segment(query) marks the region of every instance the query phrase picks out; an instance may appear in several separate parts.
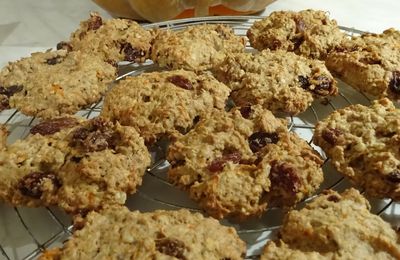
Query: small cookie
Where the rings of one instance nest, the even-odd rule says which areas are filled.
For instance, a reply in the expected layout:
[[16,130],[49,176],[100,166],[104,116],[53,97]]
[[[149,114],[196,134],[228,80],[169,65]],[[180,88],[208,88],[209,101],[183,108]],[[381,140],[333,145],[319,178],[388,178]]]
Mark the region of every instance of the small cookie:
[[317,124],[314,133],[314,143],[322,148],[338,171],[350,178],[351,181],[359,187],[363,189],[370,195],[378,197],[389,197],[400,201],[400,152],[399,148],[400,138],[400,110],[395,108],[393,104],[387,99],[382,99],[373,102],[372,106],[368,107],[361,105],[353,105],[346,108],[335,111],[325,119]]
[[326,191],[300,210],[295,210],[291,211],[285,216],[283,224],[280,230],[280,240],[276,241],[268,241],[260,260],[275,259],[395,259],[400,259],[400,237],[396,231],[387,223],[379,217],[369,212],[370,206],[367,200],[355,189],[349,189],[340,194],[331,190]]
[[220,109],[224,109],[227,98],[229,94],[229,88],[224,85],[208,74],[197,75],[193,72],[181,70],[168,71],[148,73],[144,73],[138,76],[130,77],[120,81],[106,96],[101,115],[114,121],[118,121],[123,125],[127,125],[134,126],[149,145],[164,135],[169,136],[187,132],[200,117],[214,108]]
[[124,204],[127,195],[135,192],[150,161],[150,156],[144,143],[134,128],[111,123],[101,118],[86,120],[69,117],[65,117],[42,122],[32,128],[31,133],[26,139],[17,141],[0,152],[0,197],[14,205],[37,206],[44,206],[57,205],[68,212],[74,213],[84,210],[96,209],[109,204]]
[[237,260],[245,258],[246,245],[238,236],[234,228],[222,226],[217,220],[203,217],[200,213],[191,213],[187,210],[171,211],[159,210],[148,213],[141,213],[137,211],[129,211],[126,207],[114,206],[98,212],[90,212],[83,220],[74,222],[77,229],[72,236],[62,247],[45,251],[39,259],[43,260],[82,259],[174,259],[186,260],[193,259],[205,260],[212,259],[228,259]]
[[80,23],[80,28],[71,34],[69,42],[61,42],[57,45],[57,49],[78,50],[101,57],[106,61],[112,64],[120,61],[143,62],[149,57],[150,49],[151,49],[152,33],[146,30],[133,20],[125,19],[110,19],[105,21],[100,17],[98,13],[92,12],[89,19]]
[[230,27],[220,24],[215,25],[211,24],[200,25],[192,26],[180,31],[173,31],[167,30],[163,31],[159,31],[152,46],[151,59],[162,67],[166,67],[174,69],[185,69],[195,71],[201,71],[210,69],[223,60],[225,53],[230,53],[243,52],[245,47],[246,42],[244,37],[236,36]]
[[261,215],[268,205],[273,205],[286,207],[291,206],[314,192],[323,180],[323,174],[321,168],[322,161],[319,155],[303,140],[294,133],[288,132],[285,122],[274,117],[270,111],[263,109],[259,106],[236,108],[232,112],[214,111],[212,115],[202,119],[190,132],[179,138],[169,146],[167,158],[171,165],[168,175],[169,180],[179,187],[190,192],[190,197],[197,202],[212,216],[217,218],[232,217],[240,220],[255,216]]
[[116,68],[97,57],[80,52],[68,52],[64,50],[50,51],[40,53],[33,53],[31,57],[24,58],[15,62],[11,62],[0,71],[0,111],[9,108],[15,108],[19,110],[24,114],[44,118],[50,118],[59,116],[65,114],[73,114],[80,110],[98,101],[106,90],[109,83],[113,81],[116,75]]
[[282,112],[294,115],[298,114],[306,110],[311,104],[314,98],[325,97],[336,95],[338,91],[335,80],[325,66],[323,62],[317,60],[313,60],[291,53],[282,50],[274,51],[265,50],[259,53],[245,53],[229,55],[219,67],[215,69],[215,74],[217,78],[228,85],[233,91],[231,96],[237,106],[244,106],[248,104],[261,104],[266,108],[274,112]]
[[260,21],[256,21],[250,28],[247,33],[251,46],[259,50],[269,49],[272,50],[282,50],[291,51],[304,56],[315,59],[325,59],[328,53],[347,37],[341,32],[335,20],[330,20],[325,11],[311,10],[304,10],[299,12],[287,11],[277,11]]
[[396,101],[400,101],[400,32],[393,29],[389,29],[380,34],[365,34],[347,41],[328,55],[326,62],[327,67],[338,77],[351,86],[363,92],[379,98],[386,97]]

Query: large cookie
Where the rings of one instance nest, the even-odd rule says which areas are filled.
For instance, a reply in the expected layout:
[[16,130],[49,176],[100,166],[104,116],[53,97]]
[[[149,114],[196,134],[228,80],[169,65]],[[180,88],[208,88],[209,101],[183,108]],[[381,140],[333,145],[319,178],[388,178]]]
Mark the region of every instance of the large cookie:
[[0,198],[14,205],[37,206],[44,206],[57,205],[67,211],[73,213],[83,210],[97,209],[109,204],[124,204],[127,195],[135,192],[150,161],[150,156],[144,144],[143,140],[133,128],[111,123],[101,118],[86,120],[69,117],[65,117],[42,122],[32,128],[31,133],[26,139],[19,140],[0,151]]
[[379,197],[389,197],[399,201],[400,197],[400,153],[399,149],[400,135],[400,110],[395,108],[393,104],[387,99],[382,99],[373,102],[372,106],[368,107],[361,105],[353,105],[346,108],[335,111],[325,119],[317,124],[314,135],[314,143],[322,148],[338,171],[349,177],[351,181],[359,187],[365,190],[368,194]]
[[152,33],[146,30],[133,20],[125,19],[110,19],[105,21],[100,17],[98,13],[93,12],[88,20],[81,22],[79,28],[71,34],[70,40],[67,42],[61,42],[57,45],[57,49],[78,50],[101,57],[106,61],[113,64],[120,61],[143,62],[149,57],[151,46],[151,42],[153,38]]
[[73,114],[80,110],[98,101],[106,90],[109,83],[113,81],[116,75],[116,68],[102,60],[101,58],[78,51],[72,52],[68,52],[64,50],[50,51],[40,53],[33,53],[31,57],[24,58],[15,62],[11,62],[0,71],[0,111],[9,108],[15,108],[27,115],[46,118],[56,117],[65,114]]
[[144,73],[138,76],[126,78],[118,83],[106,96],[101,115],[114,121],[118,121],[123,125],[127,125],[134,126],[149,144],[164,136],[178,135],[187,132],[199,118],[205,114],[209,113],[213,108],[224,109],[226,100],[229,94],[229,88],[224,85],[208,74],[197,75],[193,72],[180,70],[168,71],[148,73]]
[[294,133],[288,132],[285,122],[274,117],[270,111],[263,109],[259,106],[239,108],[229,112],[221,111],[214,111],[212,115],[202,119],[190,132],[179,138],[169,146],[167,158],[171,165],[168,175],[169,180],[180,188],[189,191],[191,198],[196,201],[211,215],[217,218],[232,217],[240,220],[262,214],[268,205],[286,207],[291,206],[314,192],[323,180],[323,176],[321,168],[322,161],[319,155],[303,140]]
[[387,97],[396,101],[400,101],[400,32],[393,29],[389,29],[380,34],[366,34],[356,37],[344,43],[329,55],[326,61],[327,67],[338,77],[353,87],[365,93],[378,97]]
[[244,52],[245,42],[245,37],[236,36],[231,28],[225,25],[219,24],[215,25],[209,24],[207,25],[200,25],[192,26],[180,31],[173,31],[167,30],[158,32],[156,37],[152,46],[151,59],[162,67],[177,69],[184,69],[196,71],[200,71],[210,69],[221,62],[226,53]]
[[294,115],[305,111],[311,104],[314,98],[327,97],[336,95],[338,91],[335,80],[322,61],[314,60],[281,50],[275,51],[264,50],[260,53],[245,53],[229,55],[219,67],[214,70],[217,78],[227,84],[233,91],[231,96],[237,105],[242,106],[249,104],[261,104],[266,108],[274,112],[282,112]]
[[200,213],[191,213],[187,210],[171,211],[160,210],[149,213],[132,212],[124,207],[112,207],[98,213],[93,211],[84,219],[75,223],[75,227],[80,230],[75,231],[73,235],[62,247],[46,251],[40,258],[41,260],[84,259],[153,259],[157,260],[170,259],[188,260],[193,259],[205,260],[214,259],[229,259],[236,260],[243,259],[246,251],[246,244],[241,241],[233,228],[220,225],[217,220],[210,218],[204,218]]
[[387,223],[377,216],[369,212],[370,205],[366,199],[355,189],[349,189],[340,194],[332,190],[326,191],[309,204],[308,203],[304,209],[291,211],[285,216],[284,221],[279,233],[280,240],[268,242],[261,257],[261,260],[274,259],[280,260],[299,259],[387,259],[400,259],[400,238],[398,233]]
[[272,50],[281,50],[292,51],[300,55],[315,59],[325,59],[328,53],[345,39],[345,34],[340,31],[335,20],[330,20],[325,11],[311,10],[304,10],[299,12],[287,11],[277,11],[272,13],[267,17],[253,24],[247,33],[251,46],[259,50],[269,49]]

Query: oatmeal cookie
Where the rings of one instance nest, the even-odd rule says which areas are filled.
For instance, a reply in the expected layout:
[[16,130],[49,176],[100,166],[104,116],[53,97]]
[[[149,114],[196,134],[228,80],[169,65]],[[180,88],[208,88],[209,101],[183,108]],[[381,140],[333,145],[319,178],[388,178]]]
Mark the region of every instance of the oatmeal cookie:
[[282,50],[274,51],[265,50],[260,53],[245,53],[228,55],[222,64],[217,68],[214,71],[217,78],[228,85],[233,90],[231,97],[237,105],[242,106],[249,104],[261,104],[266,108],[274,112],[282,112],[295,115],[304,111],[310,106],[314,98],[325,97],[336,95],[338,91],[335,80],[325,66],[323,62],[317,60],[313,60],[291,53]]
[[369,212],[370,206],[367,200],[355,189],[349,189],[340,194],[331,190],[326,191],[309,204],[308,203],[304,209],[291,211],[285,216],[284,221],[279,233],[281,240],[268,242],[261,257],[261,260],[274,259],[367,259],[400,259],[400,236],[392,227],[378,216]]
[[208,74],[197,75],[193,72],[181,70],[168,71],[148,73],[144,73],[138,76],[130,77],[120,81],[107,95],[105,99],[103,109],[101,115],[114,121],[118,121],[123,125],[127,125],[134,126],[145,139],[147,143],[152,143],[163,136],[172,136],[187,132],[199,118],[202,114],[207,113],[214,108],[224,109],[226,100],[229,94],[229,88],[224,85]]
[[31,207],[57,205],[68,212],[74,213],[84,210],[96,209],[109,204],[124,204],[127,195],[135,192],[137,186],[141,184],[141,180],[146,168],[150,163],[150,156],[144,144],[143,140],[133,128],[111,123],[101,118],[86,120],[73,117],[64,117],[41,122],[30,130],[30,135],[25,139],[19,140],[0,151],[0,198],[14,205],[23,205]]
[[319,186],[323,179],[322,171],[320,167],[322,163],[320,156],[303,140],[294,133],[288,132],[285,120],[275,118],[270,111],[263,109],[259,106],[236,108],[229,112],[221,111],[214,111],[212,115],[202,119],[190,132],[179,138],[169,146],[167,158],[171,165],[168,175],[169,180],[174,184],[183,189],[189,191],[191,198],[196,201],[212,216],[217,218],[230,217],[240,220],[260,215],[266,210],[267,205],[286,207],[291,206],[314,192]]
[[299,12],[287,11],[277,11],[262,20],[255,22],[248,31],[247,33],[251,46],[259,50],[267,49],[274,50],[282,50],[291,51],[304,56],[315,59],[325,59],[328,53],[346,39],[345,33],[341,32],[335,20],[330,20],[325,11],[311,10],[304,10]]
[[220,24],[214,25],[210,24],[208,25],[200,25],[192,26],[180,31],[173,31],[167,30],[163,31],[159,31],[152,46],[151,59],[162,67],[166,67],[174,69],[185,69],[195,71],[200,71],[210,69],[221,62],[226,52],[230,53],[243,52],[245,47],[246,42],[244,37],[236,36],[231,28],[225,25]]
[[158,210],[150,213],[141,213],[137,211],[129,211],[126,207],[114,206],[100,212],[91,212],[84,219],[75,221],[76,230],[73,235],[62,247],[46,251],[39,259],[43,260],[82,259],[154,259],[158,260],[165,259],[178,259],[182,260],[197,259],[201,260],[216,259],[229,259],[236,260],[243,259],[246,251],[246,245],[238,236],[234,228],[222,226],[217,220],[203,217],[200,213],[191,213],[187,210],[171,211]]
[[395,108],[393,104],[387,99],[375,100],[370,107],[359,105],[353,105],[346,108],[335,111],[325,119],[317,124],[314,135],[314,143],[322,148],[338,171],[348,177],[354,184],[363,189],[370,195],[378,197],[389,197],[400,201],[400,153],[399,149],[400,139],[400,110]]
[[366,34],[356,37],[344,43],[334,51],[328,55],[326,62],[327,67],[338,77],[351,86],[363,92],[379,98],[386,97],[396,101],[400,101],[400,32],[393,29],[389,29],[380,34]]
[[149,57],[153,36],[151,32],[146,30],[133,20],[125,19],[112,19],[104,21],[99,15],[98,13],[93,12],[88,20],[81,22],[79,28],[71,34],[70,40],[67,42],[61,42],[57,45],[57,49],[75,50],[79,50],[86,53],[90,53],[96,56],[102,57],[106,61],[112,64],[122,61],[143,62]]
[[86,54],[79,51],[73,52],[68,52],[64,50],[50,51],[40,53],[34,53],[29,57],[10,63],[0,71],[0,111],[9,108],[15,108],[27,115],[48,118],[56,117],[65,114],[73,114],[82,109],[98,101],[107,89],[107,85],[114,80],[116,73],[116,68],[95,56]]

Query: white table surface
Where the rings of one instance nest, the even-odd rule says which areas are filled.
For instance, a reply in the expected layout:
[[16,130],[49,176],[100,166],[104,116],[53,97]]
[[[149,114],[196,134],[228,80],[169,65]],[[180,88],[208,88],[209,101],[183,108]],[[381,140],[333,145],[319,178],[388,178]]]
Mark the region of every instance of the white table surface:
[[[17,59],[23,56],[28,56],[32,51],[44,50],[53,46],[61,40],[67,39],[72,31],[76,29],[80,21],[86,19],[90,11],[98,11],[105,17],[110,17],[107,13],[98,7],[89,0],[69,0],[65,1],[57,0],[0,0],[0,66],[4,66],[7,61]],[[310,8],[325,10],[329,12],[331,17],[337,20],[340,25],[351,27],[366,31],[376,32],[380,32],[386,28],[393,27],[400,29],[400,15],[398,15],[400,8],[400,0],[305,0],[301,1],[297,0],[278,0],[267,7],[263,14],[266,15],[276,10],[298,10]]]

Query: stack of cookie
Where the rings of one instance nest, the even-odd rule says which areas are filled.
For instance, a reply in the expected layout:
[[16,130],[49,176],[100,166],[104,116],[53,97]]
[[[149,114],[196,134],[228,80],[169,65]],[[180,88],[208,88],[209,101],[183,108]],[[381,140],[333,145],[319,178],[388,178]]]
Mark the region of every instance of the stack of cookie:
[[[7,129],[0,127],[0,199],[10,204],[36,207],[56,205],[74,216],[75,233],[63,247],[44,252],[41,259],[243,259],[247,248],[234,229],[222,226],[215,219],[227,218],[242,222],[261,215],[270,207],[291,208],[316,192],[323,181],[322,158],[307,142],[288,130],[287,122],[278,116],[297,115],[307,110],[315,99],[334,97],[339,91],[334,75],[367,94],[385,98],[374,102],[371,107],[356,105],[335,112],[316,126],[314,142],[323,149],[337,169],[370,195],[399,199],[400,185],[399,137],[400,127],[399,112],[387,98],[398,100],[400,85],[400,33],[391,28],[380,35],[368,34],[349,39],[323,11],[306,10],[300,12],[280,11],[254,23],[247,33],[250,45],[259,51],[246,52],[247,39],[236,35],[231,27],[221,24],[194,25],[178,31],[145,29],[133,21],[118,19],[104,20],[95,13],[54,50],[50,50],[10,63],[0,71],[0,109],[17,108],[21,113],[44,119],[31,129],[29,137],[6,145]],[[279,239],[267,244],[261,259],[331,259],[356,257],[400,259],[400,237],[386,222],[369,212],[369,204],[356,190],[350,189],[342,194],[326,191],[300,211],[290,211],[284,220]],[[128,195],[135,193],[151,160],[147,148],[166,138],[170,143],[166,156],[171,165],[167,175],[169,181],[189,194],[210,217],[206,217],[183,210],[142,213],[129,210],[123,206]],[[142,63],[147,59],[158,65],[158,70],[115,81],[119,61]],[[99,117],[87,120],[72,114],[99,101],[104,97],[104,103]],[[363,229],[362,225],[375,226],[371,231]]]

